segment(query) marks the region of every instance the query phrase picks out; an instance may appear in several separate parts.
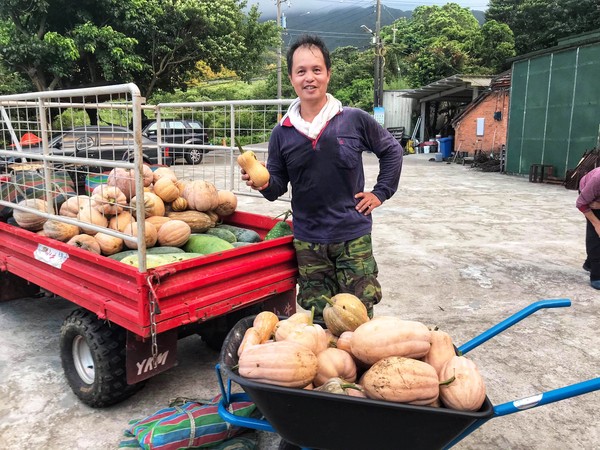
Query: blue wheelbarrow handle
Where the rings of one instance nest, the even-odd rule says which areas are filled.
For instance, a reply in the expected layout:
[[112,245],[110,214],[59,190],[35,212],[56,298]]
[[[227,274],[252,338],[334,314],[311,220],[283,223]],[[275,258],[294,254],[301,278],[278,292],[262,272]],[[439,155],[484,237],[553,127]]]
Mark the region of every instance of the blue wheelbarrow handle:
[[568,299],[545,299],[533,303],[477,336],[459,347],[458,350],[461,354],[465,354],[495,336],[537,311],[546,308],[550,308],[567,307],[571,305],[571,301]]

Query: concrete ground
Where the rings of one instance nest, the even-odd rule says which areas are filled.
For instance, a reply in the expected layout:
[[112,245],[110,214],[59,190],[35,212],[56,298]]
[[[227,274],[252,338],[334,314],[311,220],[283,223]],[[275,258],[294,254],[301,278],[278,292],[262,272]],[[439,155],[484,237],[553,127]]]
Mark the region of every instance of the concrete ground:
[[[375,309],[375,315],[392,315],[436,325],[449,332],[458,346],[538,299],[569,298],[572,307],[541,310],[469,353],[484,376],[490,401],[499,404],[599,376],[600,346],[600,293],[589,286],[588,274],[580,268],[584,258],[584,217],[574,207],[576,193],[557,185],[529,183],[526,178],[479,171],[456,164],[427,161],[432,155],[407,155],[398,193],[374,213],[373,239],[385,298]],[[193,335],[179,342],[180,365],[149,380],[145,388],[127,401],[107,409],[92,409],[80,403],[67,386],[60,364],[58,345],[60,325],[73,305],[59,298],[13,300],[0,304],[0,449],[112,449],[116,449],[129,420],[149,415],[177,396],[207,398],[219,393],[214,368],[218,356]],[[597,415],[600,394],[596,392],[490,421],[457,445],[456,449],[597,449],[600,441],[600,427]],[[242,196],[239,209],[273,216],[280,213],[283,205]],[[264,433],[260,435],[260,450],[277,449],[278,437]],[[368,153],[364,160],[371,185],[376,177],[377,159]],[[402,424],[398,424],[398,445],[402,442]]]

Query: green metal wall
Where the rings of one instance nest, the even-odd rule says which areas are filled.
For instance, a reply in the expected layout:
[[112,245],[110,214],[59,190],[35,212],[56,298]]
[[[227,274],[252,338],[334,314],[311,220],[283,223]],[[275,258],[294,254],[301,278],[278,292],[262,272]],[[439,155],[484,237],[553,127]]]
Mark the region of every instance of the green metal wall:
[[584,151],[594,148],[597,142],[600,122],[600,42],[592,45],[577,47],[545,54],[513,63],[507,146],[506,172],[511,173],[528,174],[531,164],[544,164],[554,166],[555,176],[564,178],[567,169],[576,167]]

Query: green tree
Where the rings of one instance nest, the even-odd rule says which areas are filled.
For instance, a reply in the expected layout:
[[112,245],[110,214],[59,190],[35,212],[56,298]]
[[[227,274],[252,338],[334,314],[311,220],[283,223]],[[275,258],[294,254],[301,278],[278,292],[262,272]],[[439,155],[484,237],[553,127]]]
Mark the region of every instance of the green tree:
[[134,71],[142,69],[142,59],[133,53],[136,41],[108,24],[127,2],[93,2],[89,0],[78,2],[59,0],[50,3],[44,0],[3,0],[0,4],[0,17],[5,18],[0,24],[0,46],[3,58],[9,69],[27,76],[37,90],[52,90],[59,87],[79,86],[85,79],[88,84],[97,83],[101,80],[119,82],[118,75],[125,75],[130,80]]
[[332,72],[329,88],[329,91],[343,103],[343,104],[369,110],[373,109],[373,97],[374,81],[373,83],[374,54],[372,50],[368,51],[360,51],[354,47],[349,46],[345,47],[339,47],[331,52]]
[[[420,86],[451,75],[464,72],[474,66],[474,55],[481,40],[479,23],[469,10],[454,3],[449,3],[443,6],[420,6],[414,10],[411,19],[400,19],[390,26],[383,28],[382,33],[383,42],[386,47],[386,60],[398,59],[397,67],[401,67],[399,61],[403,60],[406,65],[405,77],[411,86]],[[395,45],[391,45],[393,37],[393,28],[396,28],[395,37]]]
[[11,71],[7,69],[5,65],[0,58],[0,95],[7,95],[16,93],[25,92],[31,89],[31,84],[24,77],[17,73]]
[[514,36],[508,25],[493,20],[485,22],[481,28],[482,38],[481,45],[478,51],[481,66],[491,68],[493,73],[498,73],[506,69],[508,64],[507,60],[516,54],[514,46]]
[[0,40],[0,50],[8,69],[26,75],[38,91],[104,83],[136,82],[147,98],[156,89],[171,92],[176,89],[185,89],[187,80],[197,61],[203,60],[215,71],[221,67],[238,69],[247,80],[260,64],[260,55],[268,45],[272,45],[277,35],[276,27],[272,22],[258,23],[257,7],[252,8],[248,17],[242,13],[245,2],[237,0],[173,0],[169,2],[158,0],[123,0],[119,2],[111,0],[54,0],[51,4],[46,0],[2,0],[0,6]]
[[514,56],[514,45],[512,33],[506,26],[492,22],[481,27],[477,20],[468,8],[463,8],[453,2],[442,6],[420,6],[415,9],[410,19],[402,18],[391,25],[382,29],[382,36],[386,51],[386,76],[393,80],[402,77],[412,87],[421,86],[455,74],[492,74],[502,70],[506,59]]
[[557,45],[560,39],[577,34],[598,30],[600,23],[600,11],[597,0],[490,0],[486,16],[487,21],[493,20],[508,25],[514,34],[515,47],[517,54],[522,54],[551,47]]

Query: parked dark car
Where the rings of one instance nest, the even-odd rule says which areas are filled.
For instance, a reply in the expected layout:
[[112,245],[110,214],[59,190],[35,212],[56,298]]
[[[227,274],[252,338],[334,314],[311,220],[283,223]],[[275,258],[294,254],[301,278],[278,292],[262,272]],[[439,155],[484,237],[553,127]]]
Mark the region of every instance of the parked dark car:
[[[134,161],[134,133],[126,127],[116,126],[90,126],[75,127],[52,136],[49,142],[49,150],[52,155],[85,158],[90,159],[90,166],[63,164],[73,178],[76,185],[80,186],[85,183],[85,178],[88,172],[96,173],[110,171],[111,167],[104,167],[101,162],[96,160]],[[158,164],[158,146],[154,141],[142,136],[142,142],[143,162],[150,164]],[[40,145],[30,145],[22,147],[25,153],[42,153],[44,148]],[[175,160],[171,157],[163,155],[162,165],[172,165]],[[3,161],[0,165],[7,165],[21,160],[17,158],[10,158]],[[63,166],[62,162],[57,164],[57,166]]]
[[[51,136],[49,143],[49,150],[52,155],[69,156],[83,158],[122,161],[133,161],[134,155],[134,133],[126,127],[116,126],[90,126],[76,127]],[[158,150],[155,142],[142,135],[142,149],[144,161],[150,164],[158,164]],[[43,153],[42,146],[30,146],[23,147],[25,153]],[[162,164],[169,165],[173,164],[173,158],[163,156]]]
[[[161,142],[167,144],[179,144],[208,145],[209,141],[207,133],[205,132],[203,124],[199,120],[181,119],[163,119],[160,121],[161,133]],[[202,162],[204,154],[206,150],[195,148],[180,148],[164,147],[163,152],[173,158],[174,160],[183,157],[188,164],[198,164]],[[158,122],[155,120],[143,121],[142,135],[156,142],[158,139]]]

